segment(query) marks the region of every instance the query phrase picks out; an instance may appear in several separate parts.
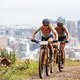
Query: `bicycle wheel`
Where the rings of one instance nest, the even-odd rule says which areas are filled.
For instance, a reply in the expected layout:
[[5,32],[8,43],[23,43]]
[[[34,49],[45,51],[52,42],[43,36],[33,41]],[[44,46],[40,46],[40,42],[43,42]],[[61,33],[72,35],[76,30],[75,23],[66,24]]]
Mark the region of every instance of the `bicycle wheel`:
[[47,50],[45,52],[47,57],[46,58],[46,75],[49,76],[50,74],[50,56],[49,52],[50,52],[48,48],[44,50]]
[[42,49],[40,50],[39,59],[39,77],[42,78],[44,77],[45,73],[45,66],[43,62],[44,60],[44,53],[45,55],[44,49]]
[[58,63],[57,58],[58,50],[56,49],[55,48],[53,52],[55,52],[51,54],[51,58],[49,59],[51,59],[50,72],[53,73],[54,72],[56,63]]
[[62,56],[61,51],[59,51],[58,56],[58,68],[61,73],[62,69],[62,59],[61,54]]
[[51,60],[50,65],[50,73],[53,73],[54,71],[55,66],[54,55],[52,53],[50,59]]

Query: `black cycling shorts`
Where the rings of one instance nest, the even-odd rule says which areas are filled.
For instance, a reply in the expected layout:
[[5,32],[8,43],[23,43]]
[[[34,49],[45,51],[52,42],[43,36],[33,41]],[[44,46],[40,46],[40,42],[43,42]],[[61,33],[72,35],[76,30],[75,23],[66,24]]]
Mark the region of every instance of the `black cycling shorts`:
[[42,36],[41,39],[41,41],[46,41],[50,38],[53,38],[53,35],[50,35],[50,36],[46,38]]
[[61,36],[63,37],[58,37],[58,41],[62,41],[66,40],[66,36]]

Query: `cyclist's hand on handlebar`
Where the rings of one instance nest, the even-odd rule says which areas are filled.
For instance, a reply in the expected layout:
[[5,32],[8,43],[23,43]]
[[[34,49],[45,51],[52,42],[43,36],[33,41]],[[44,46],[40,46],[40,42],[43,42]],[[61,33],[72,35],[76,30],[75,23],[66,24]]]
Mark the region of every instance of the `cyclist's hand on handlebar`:
[[65,43],[68,43],[70,41],[66,40]]
[[34,39],[31,39],[32,42],[38,43],[39,42]]
[[32,42],[36,42],[36,40],[35,39],[31,39]]

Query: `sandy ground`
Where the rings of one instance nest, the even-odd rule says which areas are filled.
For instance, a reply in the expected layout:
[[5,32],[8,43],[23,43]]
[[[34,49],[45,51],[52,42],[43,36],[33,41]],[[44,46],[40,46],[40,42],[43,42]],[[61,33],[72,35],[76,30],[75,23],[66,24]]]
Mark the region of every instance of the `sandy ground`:
[[39,78],[38,74],[35,74],[31,77],[27,79],[24,80],[80,80],[80,66],[73,66],[69,67],[65,67],[62,72],[59,72],[58,68],[56,66],[54,72],[49,75],[51,76],[44,76],[44,78],[42,79]]

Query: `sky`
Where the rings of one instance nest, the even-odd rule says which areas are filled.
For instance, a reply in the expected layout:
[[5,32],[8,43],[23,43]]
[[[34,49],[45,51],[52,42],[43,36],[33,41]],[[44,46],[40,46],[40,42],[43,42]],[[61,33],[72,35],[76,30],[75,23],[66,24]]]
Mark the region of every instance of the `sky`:
[[78,21],[80,18],[80,0],[0,0],[0,24],[4,25],[5,24],[25,24],[36,25],[41,24],[42,20],[45,18],[51,19],[55,21],[59,16],[66,19],[67,20],[73,20]]

